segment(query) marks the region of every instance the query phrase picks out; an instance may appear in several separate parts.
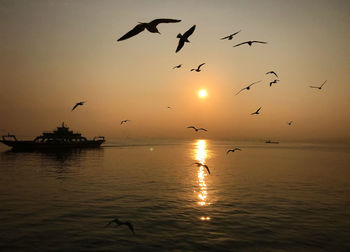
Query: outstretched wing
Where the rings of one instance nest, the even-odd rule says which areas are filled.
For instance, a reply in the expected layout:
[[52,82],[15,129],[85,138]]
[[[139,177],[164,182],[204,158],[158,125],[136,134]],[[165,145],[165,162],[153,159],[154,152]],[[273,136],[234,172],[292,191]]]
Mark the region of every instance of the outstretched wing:
[[318,88],[320,87],[312,86],[308,86],[311,88]]
[[262,80],[258,81],[257,81],[250,84],[249,87],[262,81]]
[[237,95],[242,91],[246,89],[247,88],[243,88],[238,92],[235,94]]
[[160,19],[156,19],[150,22],[149,24],[152,26],[154,26],[152,25],[156,26],[161,23],[176,23],[181,21],[182,20],[173,19],[169,19],[164,18]]
[[261,107],[260,106],[256,112],[257,113],[260,111]]
[[267,44],[267,42],[259,41],[250,41],[253,43],[258,43]]
[[199,68],[205,64],[206,63],[203,63],[199,65],[198,68],[199,69],[201,69]]
[[207,165],[202,165],[207,169],[208,173],[209,175],[210,173],[210,171]]
[[230,35],[222,38],[220,39],[222,40],[226,39],[230,37]]
[[237,44],[232,47],[237,47],[244,44],[247,44],[249,42],[244,42]]
[[327,81],[328,80],[324,81],[324,83],[320,86],[322,89],[323,86]]
[[133,226],[130,222],[126,222],[126,224],[132,232],[134,234],[135,234]]
[[241,149],[237,147],[236,146],[235,150],[240,150],[241,152]]
[[183,34],[183,37],[188,38],[194,31],[196,27],[196,25],[193,25],[190,29]]
[[198,130],[200,130],[207,131],[207,130],[203,128],[199,128]]
[[141,23],[141,24],[136,25],[133,29],[128,32],[116,41],[121,41],[127,39],[136,35],[140,33],[145,29],[145,25]]
[[77,104],[76,103],[72,109],[72,112],[77,106],[81,105],[78,103]]
[[176,50],[176,53],[181,50],[181,49],[184,45],[184,43],[185,43],[183,39],[180,39]]
[[191,128],[195,129],[197,128],[193,126],[189,126],[186,128]]
[[270,71],[265,74],[274,74],[278,79],[278,76],[274,71]]
[[230,151],[229,149],[226,153],[226,156],[229,152],[233,152],[234,151],[230,149]]
[[231,36],[235,36],[236,35],[240,32],[242,31],[240,29],[239,31],[232,34]]

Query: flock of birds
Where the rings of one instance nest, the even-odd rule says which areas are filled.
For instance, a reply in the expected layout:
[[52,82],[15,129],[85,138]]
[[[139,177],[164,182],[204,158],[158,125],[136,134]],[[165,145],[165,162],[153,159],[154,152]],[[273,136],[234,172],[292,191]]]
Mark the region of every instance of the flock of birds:
[[[146,30],[152,33],[160,33],[157,27],[159,24],[166,23],[177,23],[181,21],[177,19],[171,19],[164,18],[160,19],[156,19],[148,23],[142,22],[138,24],[132,29],[117,40],[118,41],[123,41],[132,37]],[[180,32],[177,36],[178,40],[178,44],[176,48],[175,53],[177,53],[184,47],[185,43],[190,43],[189,38],[195,31],[196,25],[194,25],[182,34]],[[124,222],[116,218],[109,222],[106,226],[109,226],[114,223],[117,226],[125,225],[130,229],[133,234],[135,234],[133,226],[129,221]],[[254,40],[238,43],[232,47],[236,47],[247,44],[247,45],[251,46],[254,44],[267,44],[267,42]],[[267,75],[271,75],[276,78],[272,81],[268,83],[270,87],[280,81],[279,77],[275,71],[270,71],[265,74]],[[247,86],[239,90],[235,95],[237,95],[246,90],[248,91],[255,85],[262,82],[261,80],[251,83]],[[235,36],[242,31],[240,30],[227,36],[220,38],[222,40],[232,40],[234,36]],[[201,162],[195,162],[193,165],[200,167],[204,167],[210,175],[210,170],[208,166]],[[207,131],[207,129],[201,127],[189,126],[186,128],[192,129],[196,132],[201,131]],[[196,68],[189,69],[192,71],[199,72],[202,71],[201,67],[206,63],[202,63]],[[72,111],[78,107],[84,105],[86,101],[77,102],[73,107]],[[237,147],[226,151],[226,155],[232,152],[233,153],[236,151],[241,151],[241,149]],[[327,81],[325,81],[319,86],[310,86],[308,87],[321,90],[324,85]],[[263,107],[259,107],[255,112],[251,113],[251,115],[259,115],[262,108]],[[131,120],[126,119],[121,121],[120,125],[125,124]],[[184,64],[180,64],[173,67],[173,69],[177,69],[181,68]],[[289,126],[292,125],[293,121],[286,122]],[[169,106],[166,108],[171,109],[171,107]]]

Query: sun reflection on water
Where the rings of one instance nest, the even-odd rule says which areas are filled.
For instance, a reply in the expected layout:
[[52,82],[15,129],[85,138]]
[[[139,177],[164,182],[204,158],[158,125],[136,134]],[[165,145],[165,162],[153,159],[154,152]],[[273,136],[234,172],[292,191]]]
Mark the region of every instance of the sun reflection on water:
[[[198,198],[199,200],[198,204],[202,206],[208,205],[207,201],[208,197],[206,178],[208,175],[206,169],[202,166],[200,166],[197,173],[198,180],[198,184],[200,189],[198,194]],[[206,159],[208,155],[207,148],[207,141],[205,140],[198,140],[195,144],[194,155],[195,160],[200,163],[205,164],[206,163]]]

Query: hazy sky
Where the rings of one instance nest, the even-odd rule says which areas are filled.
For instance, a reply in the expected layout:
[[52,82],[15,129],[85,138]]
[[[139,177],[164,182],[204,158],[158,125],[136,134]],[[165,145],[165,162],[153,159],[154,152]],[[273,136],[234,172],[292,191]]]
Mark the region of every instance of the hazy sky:
[[[204,138],[233,139],[285,139],[350,140],[350,32],[350,1],[309,0],[297,1],[264,0],[218,1],[165,1],[115,1],[67,1],[63,0],[51,1],[0,1],[0,127],[20,136],[37,136],[44,130],[52,130],[63,121],[74,130],[79,131],[88,136],[104,135],[108,138],[123,137],[148,137],[193,138],[194,132],[185,126],[194,125],[207,128],[209,132],[197,134]],[[180,23],[158,25],[161,35],[145,31],[136,36],[121,42],[115,41],[140,22],[148,22],[157,18],[169,18],[182,19]],[[195,24],[196,29],[190,40],[179,53],[174,54],[178,41],[176,34],[184,32]],[[234,44],[249,40],[268,41],[267,45],[244,46],[233,48]],[[274,78],[264,74],[272,69],[280,75],[280,82],[270,88],[268,84]],[[259,80],[263,82],[235,97],[237,91],[250,83]],[[243,30],[231,41],[218,39],[239,30]],[[78,101],[88,101],[85,105],[71,113],[72,106]],[[328,80],[323,90],[311,89],[309,85],[320,85],[324,80]],[[208,90],[207,99],[200,99],[197,94],[200,89]],[[188,71],[204,62],[201,73]],[[261,114],[256,116],[249,115],[261,106]],[[122,119],[133,120],[127,125],[119,126]],[[181,63],[184,67],[173,71],[172,67]],[[295,122],[290,128],[286,123],[291,120]]]

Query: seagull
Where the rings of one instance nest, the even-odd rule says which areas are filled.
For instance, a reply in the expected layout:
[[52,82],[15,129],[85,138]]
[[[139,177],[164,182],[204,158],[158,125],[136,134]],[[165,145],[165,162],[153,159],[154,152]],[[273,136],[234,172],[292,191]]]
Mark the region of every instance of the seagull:
[[291,125],[292,125],[292,122],[294,121],[291,121],[286,124]]
[[314,86],[310,86],[310,88],[319,88],[317,89],[321,90],[323,86],[327,81],[328,80],[324,81],[322,85],[318,87]]
[[83,101],[76,103],[72,109],[72,112],[77,106],[81,105],[81,106],[87,101]]
[[225,37],[221,38],[221,40],[228,39],[228,40],[232,40],[234,38],[232,37],[236,35],[242,30],[239,31]]
[[257,114],[261,114],[259,112],[261,108],[260,106],[254,113],[251,113],[251,115]]
[[124,225],[128,226],[132,233],[135,234],[134,229],[132,225],[129,221],[124,222],[119,220],[120,219],[116,218],[115,219],[109,222],[106,226],[107,227],[111,225],[112,223],[116,223],[117,227],[123,225]]
[[122,120],[120,124],[121,126],[124,122],[125,123],[129,121],[132,121],[130,120]]
[[252,83],[248,86],[244,88],[243,88],[237,93],[235,94],[237,95],[242,91],[246,89],[249,90],[251,89],[249,88],[253,85],[258,83],[262,81],[261,79],[260,81],[254,82]]
[[189,70],[192,71],[200,72],[201,70],[200,71],[201,66],[202,66],[206,63],[204,63],[200,64],[197,68],[198,69],[193,69]]
[[235,45],[232,47],[237,47],[244,44],[248,44],[250,46],[254,43],[268,44],[266,43],[268,42],[258,41],[245,41],[247,42],[243,42]]
[[209,175],[210,173],[210,171],[208,166],[204,164],[199,162],[197,162],[193,163],[199,167],[203,166],[204,167],[207,169]]
[[274,71],[270,71],[265,74],[274,74],[278,79],[278,76]]
[[186,128],[193,128],[197,133],[199,130],[208,131],[206,129],[202,128],[197,128],[193,126],[189,126]]
[[140,33],[146,29],[150,32],[153,33],[160,33],[157,28],[157,25],[161,23],[176,23],[181,21],[182,20],[173,19],[169,19],[164,18],[160,19],[156,19],[148,23],[145,23],[139,22],[139,24],[135,26],[135,27],[120,38],[116,41],[120,41],[125,40],[136,35]]
[[196,27],[196,25],[194,25],[182,35],[181,34],[180,32],[177,36],[178,39],[179,37],[178,47],[177,45],[176,53],[181,50],[182,47],[184,46],[185,42],[189,42],[187,43],[191,42],[188,40],[189,36],[193,33]]
[[226,156],[229,152],[235,152],[237,150],[241,151],[241,149],[236,147],[234,149],[230,149],[226,152]]
[[173,69],[177,68],[181,68],[182,66],[182,64],[180,64],[178,65],[173,67]]
[[271,88],[272,84],[274,84],[278,82],[280,80],[276,79],[274,81],[270,82],[270,86]]

